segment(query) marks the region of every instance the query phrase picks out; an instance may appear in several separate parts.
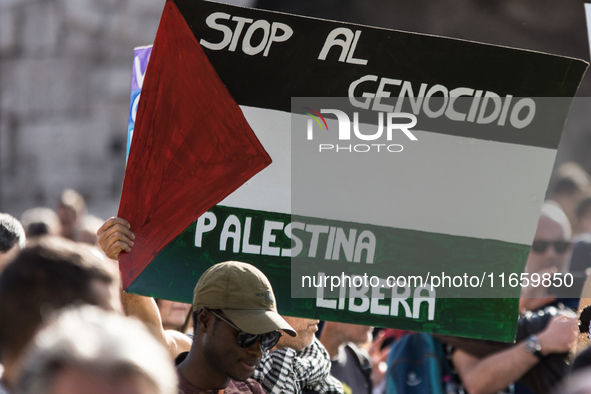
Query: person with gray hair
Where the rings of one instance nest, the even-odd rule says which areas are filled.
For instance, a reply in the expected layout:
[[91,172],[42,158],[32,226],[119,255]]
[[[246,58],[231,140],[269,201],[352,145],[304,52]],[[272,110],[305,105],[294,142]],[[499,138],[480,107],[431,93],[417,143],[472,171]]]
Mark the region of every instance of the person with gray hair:
[[100,393],[119,394],[177,394],[177,376],[167,351],[147,330],[139,321],[88,305],[60,311],[43,330],[39,332],[28,351],[23,370],[14,392],[16,394],[48,394],[53,393],[68,394],[81,393],[96,394]]
[[[486,352],[474,345],[487,345],[482,343],[454,340],[453,346],[452,361],[466,391],[472,394],[493,394],[503,390],[509,386],[514,385],[515,393],[533,392],[537,394],[547,394],[561,380],[568,370],[568,352],[576,340],[577,316],[557,300],[550,287],[534,286],[532,279],[531,285],[522,287],[519,306],[522,313],[518,320],[516,343],[506,347],[492,348]],[[538,224],[526,263],[525,273],[541,275],[567,272],[568,264],[568,256],[571,246],[570,240],[571,228],[568,218],[559,206],[551,202],[543,203]]]
[[0,272],[6,263],[17,251],[25,246],[25,233],[23,227],[19,221],[11,215],[4,213],[0,213]]

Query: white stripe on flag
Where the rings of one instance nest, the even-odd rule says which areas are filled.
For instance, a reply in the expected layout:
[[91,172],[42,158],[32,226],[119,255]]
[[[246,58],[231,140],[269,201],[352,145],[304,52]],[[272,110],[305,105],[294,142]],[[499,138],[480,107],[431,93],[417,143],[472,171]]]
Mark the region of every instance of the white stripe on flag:
[[[319,155],[310,160],[302,160],[297,151],[291,164],[291,113],[250,107],[241,107],[252,128],[273,160],[272,164],[224,200],[220,205],[284,213],[294,212],[299,215],[371,224],[397,228],[504,241],[522,244],[531,243],[555,158],[556,150],[451,136],[412,129],[419,141],[410,141],[403,137],[394,142],[405,146],[402,153],[330,153]],[[371,158],[371,173],[361,164]],[[336,130],[336,121],[329,120],[329,130]],[[297,115],[305,125],[307,115]]]

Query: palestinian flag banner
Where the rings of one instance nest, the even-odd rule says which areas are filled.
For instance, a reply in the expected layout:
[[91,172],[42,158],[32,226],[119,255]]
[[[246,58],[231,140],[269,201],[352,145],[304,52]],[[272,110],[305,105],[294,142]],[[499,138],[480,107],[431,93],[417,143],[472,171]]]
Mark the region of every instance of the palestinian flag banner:
[[[191,192],[175,200],[172,211],[183,211],[184,222],[160,230],[175,238],[165,244],[151,245],[148,235],[142,260],[122,258],[121,268],[127,292],[191,303],[194,285],[205,270],[215,263],[234,259],[254,264],[266,274],[273,286],[281,314],[493,340],[513,341],[516,330],[520,281],[509,281],[523,273],[569,107],[588,64],[580,60],[472,42],[310,18],[194,0],[168,0],[143,83],[157,77],[165,87],[167,73],[151,74],[157,67],[173,60],[174,67],[165,69],[180,81],[187,81],[211,65],[219,79],[233,99],[272,162],[250,160],[252,170],[239,176],[241,186],[229,185],[234,170],[242,169],[238,143],[225,176],[201,185],[201,194],[216,191],[217,206],[206,206]],[[163,96],[142,93],[137,118],[141,122],[143,101],[158,101],[162,112],[192,114],[200,106],[219,99],[196,82],[177,83],[167,94],[176,95],[175,89],[190,90],[195,95],[168,106]],[[167,219],[135,203],[134,207],[148,223],[160,223]],[[208,61],[193,59],[192,51],[204,51]],[[171,158],[178,172],[192,170]],[[225,123],[223,112],[218,112],[218,122]],[[124,218],[132,218],[136,213],[129,209]],[[135,234],[143,223],[132,223]]]

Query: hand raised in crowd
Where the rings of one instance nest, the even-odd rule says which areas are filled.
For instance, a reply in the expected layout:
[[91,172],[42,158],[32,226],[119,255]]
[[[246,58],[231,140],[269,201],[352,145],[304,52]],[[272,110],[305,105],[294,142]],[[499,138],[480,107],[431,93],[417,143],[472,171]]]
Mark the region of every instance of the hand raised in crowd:
[[97,233],[99,245],[106,255],[109,258],[117,260],[121,251],[130,252],[134,244],[135,235],[130,230],[130,224],[124,219],[115,217],[111,217],[98,229]]
[[552,318],[545,329],[538,335],[542,348],[542,353],[545,355],[553,353],[564,353],[569,351],[577,338],[578,330],[578,318],[574,313],[570,314],[564,313],[556,315]]

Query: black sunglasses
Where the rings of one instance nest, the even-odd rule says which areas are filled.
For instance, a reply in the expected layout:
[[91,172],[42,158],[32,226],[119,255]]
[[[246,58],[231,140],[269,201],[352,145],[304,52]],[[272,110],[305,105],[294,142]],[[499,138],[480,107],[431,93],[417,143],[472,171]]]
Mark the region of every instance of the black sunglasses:
[[569,241],[554,241],[534,240],[532,244],[532,250],[537,253],[541,254],[546,252],[547,248],[551,245],[555,248],[556,253],[561,254],[566,252],[571,244]]
[[253,334],[247,333],[243,331],[234,324],[228,320],[224,318],[217,313],[212,310],[206,309],[210,312],[217,318],[223,321],[239,332],[237,339],[237,345],[243,348],[248,348],[254,344],[260,339],[260,345],[263,351],[269,350],[275,346],[283,334],[278,331],[273,331],[268,333],[262,334]]

